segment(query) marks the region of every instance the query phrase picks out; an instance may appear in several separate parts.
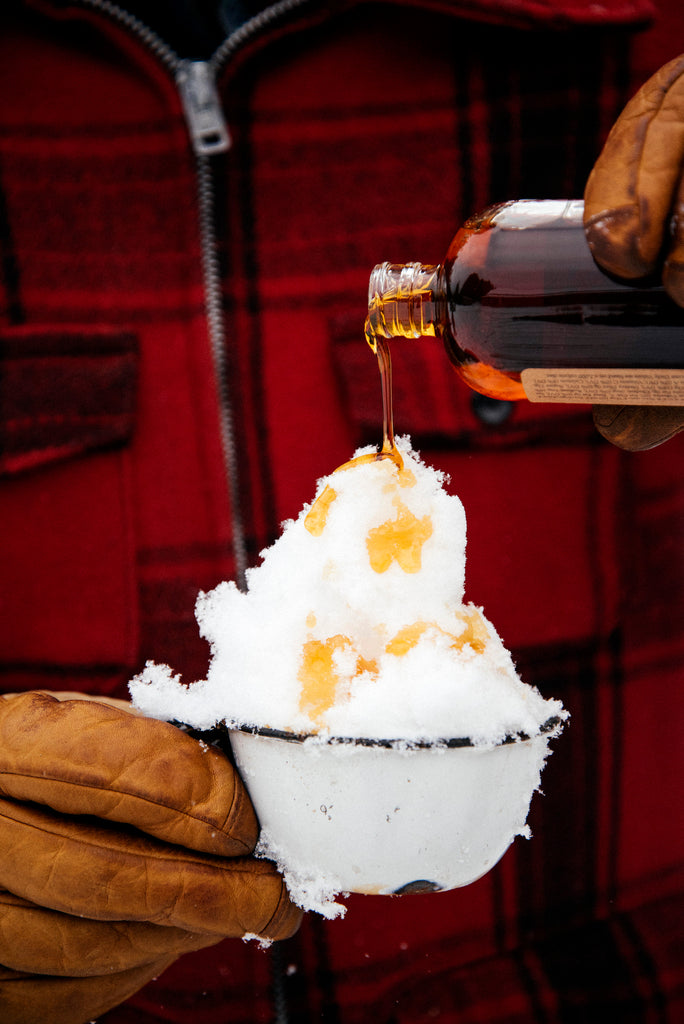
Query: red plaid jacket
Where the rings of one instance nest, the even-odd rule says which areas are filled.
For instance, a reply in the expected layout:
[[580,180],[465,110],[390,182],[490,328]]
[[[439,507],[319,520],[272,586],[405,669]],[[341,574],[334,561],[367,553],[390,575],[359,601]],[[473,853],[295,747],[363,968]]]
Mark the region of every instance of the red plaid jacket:
[[[207,654],[192,617],[196,593],[240,572],[312,495],[315,479],[380,437],[380,382],[362,336],[368,271],[381,260],[439,262],[462,218],[496,199],[578,196],[605,134],[629,93],[650,73],[684,48],[684,16],[677,0],[538,0],[459,0],[428,3],[292,3],[255,33],[241,31],[220,52],[217,90],[233,143],[227,152],[195,158],[172,73],[179,57],[209,57],[220,36],[202,53],[171,23],[157,30],[172,43],[164,48],[102,1],[9,0],[0,13],[0,241],[1,247],[0,454],[2,674],[5,689],[47,687],[126,695],[126,682],[148,657],[171,664],[189,680],[204,676]],[[545,795],[532,801],[532,841],[518,840],[493,872],[462,891],[404,898],[352,897],[342,922],[308,916],[297,936],[267,953],[236,940],[186,958],[105,1019],[109,1022],[337,1022],[341,1024],[669,1022],[684,1020],[682,762],[683,439],[638,456],[620,453],[594,435],[587,408],[500,405],[473,396],[453,375],[436,343],[395,347],[396,429],[410,434],[426,459],[449,472],[469,519],[468,598],[483,606],[514,653],[523,678],[562,700],[573,716],[544,774]],[[199,207],[216,240],[213,329],[206,320]],[[229,471],[220,438],[228,422]]]

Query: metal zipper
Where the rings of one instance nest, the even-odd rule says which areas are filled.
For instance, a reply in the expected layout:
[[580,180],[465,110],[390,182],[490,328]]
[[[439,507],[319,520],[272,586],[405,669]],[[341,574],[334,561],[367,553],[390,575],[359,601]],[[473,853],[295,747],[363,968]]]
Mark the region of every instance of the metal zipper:
[[186,121],[195,154],[199,156],[223,152],[230,148],[231,142],[218,95],[215,73],[208,62],[199,60],[182,60],[176,70],[175,78],[182,102]]
[[310,0],[281,0],[259,12],[228,36],[207,61],[183,59],[150,27],[128,11],[109,0],[78,0],[81,4],[101,12],[126,28],[152,52],[173,76],[181,98],[185,118],[196,159],[198,215],[207,326],[215,373],[220,422],[221,441],[229,496],[237,583],[243,590],[246,585],[247,556],[244,523],[239,499],[240,491],[234,420],[226,375],[226,342],[224,316],[222,304],[220,267],[216,252],[215,211],[215,190],[211,162],[211,156],[229,149],[231,142],[217,90],[217,75],[240,48],[272,24]]
[[[211,161],[212,155],[228,150],[231,143],[217,89],[217,75],[241,47],[280,18],[306,3],[310,0],[281,0],[260,12],[228,36],[207,61],[182,59],[157,33],[135,16],[109,0],[79,0],[83,5],[99,11],[125,27],[148,47],[173,76],[179,91],[196,161],[198,216],[207,327],[214,368],[218,405],[221,442],[230,504],[236,579],[242,590],[246,589],[247,557],[244,524],[239,498],[240,490],[233,412],[227,384],[225,323],[222,303],[220,267],[216,251],[215,212],[215,191]],[[285,971],[280,949],[277,943],[272,946],[271,992],[275,1016],[273,1024],[289,1024],[290,1018],[284,984]]]

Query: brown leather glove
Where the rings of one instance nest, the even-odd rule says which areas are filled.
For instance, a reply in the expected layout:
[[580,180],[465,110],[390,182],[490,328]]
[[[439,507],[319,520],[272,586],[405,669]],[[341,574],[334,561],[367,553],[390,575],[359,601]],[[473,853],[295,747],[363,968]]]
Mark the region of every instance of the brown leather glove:
[[248,934],[276,940],[293,934],[302,914],[290,901],[284,882],[271,863],[250,857],[259,831],[254,812],[239,777],[224,754],[169,724],[133,714],[125,703],[65,699],[35,692],[0,698],[0,1020],[5,1024],[83,1024],[124,1000],[184,952]]
[[[637,92],[614,125],[586,185],[584,218],[586,235],[594,257],[599,265],[619,278],[636,280],[657,272],[661,274],[663,285],[675,302],[684,307],[684,56],[680,56],[663,67]],[[598,406],[594,411],[594,421],[600,433],[617,446],[630,450],[643,450],[664,442],[684,428],[684,410],[680,407],[657,407]]]

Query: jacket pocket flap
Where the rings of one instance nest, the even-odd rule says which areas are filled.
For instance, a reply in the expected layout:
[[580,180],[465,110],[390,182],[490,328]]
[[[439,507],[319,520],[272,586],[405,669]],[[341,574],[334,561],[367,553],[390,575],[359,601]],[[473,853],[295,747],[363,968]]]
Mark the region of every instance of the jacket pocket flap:
[[90,451],[119,446],[130,440],[134,426],[138,370],[137,339],[132,333],[61,326],[23,325],[0,331],[0,475],[12,475]]

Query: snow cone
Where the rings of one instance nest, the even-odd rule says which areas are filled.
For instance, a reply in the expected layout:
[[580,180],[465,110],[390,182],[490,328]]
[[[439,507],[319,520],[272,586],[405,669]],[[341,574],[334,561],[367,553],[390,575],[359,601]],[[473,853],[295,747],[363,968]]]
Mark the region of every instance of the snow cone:
[[391,893],[436,891],[468,884],[493,867],[517,834],[527,835],[526,817],[554,736],[567,716],[561,705],[520,681],[508,651],[480,608],[464,602],[466,521],[461,500],[447,493],[443,474],[423,464],[406,438],[398,440],[393,458],[364,448],[348,463],[319,482],[314,501],[284,526],[280,537],[248,574],[246,592],[229,581],[197,599],[199,629],[212,646],[208,678],[186,687],[167,666],[150,665],[130,684],[134,703],[146,713],[208,730],[220,723],[230,732],[232,750],[262,825],[258,853],[278,862],[295,902],[331,918],[344,910],[334,897],[344,892]]

